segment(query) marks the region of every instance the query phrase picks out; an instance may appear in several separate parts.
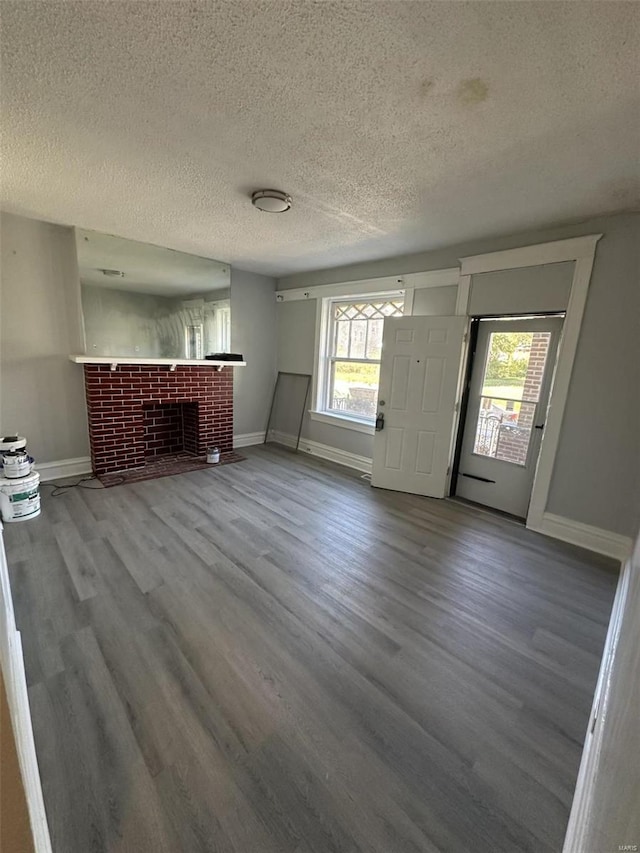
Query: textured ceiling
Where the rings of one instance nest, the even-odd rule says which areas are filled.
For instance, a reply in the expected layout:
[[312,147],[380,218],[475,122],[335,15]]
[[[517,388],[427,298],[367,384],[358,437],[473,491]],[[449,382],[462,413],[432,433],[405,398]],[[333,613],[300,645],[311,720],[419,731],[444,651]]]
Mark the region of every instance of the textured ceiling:
[[[102,231],[217,258],[249,270],[278,274],[383,257],[640,205],[638,73],[640,7],[637,3],[329,2],[242,0],[235,2],[5,2],[0,3],[2,19],[3,208],[17,213]],[[250,207],[249,192],[262,187],[282,188],[294,196],[294,209],[283,215],[263,214]]]

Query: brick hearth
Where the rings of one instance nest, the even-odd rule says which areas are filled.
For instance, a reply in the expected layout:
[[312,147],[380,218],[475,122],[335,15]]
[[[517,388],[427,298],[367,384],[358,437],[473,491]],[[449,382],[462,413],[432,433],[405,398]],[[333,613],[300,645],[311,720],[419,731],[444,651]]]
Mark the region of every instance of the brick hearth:
[[[102,364],[84,364],[92,466],[97,475],[116,471],[140,468],[145,465],[145,457],[183,449],[198,455],[204,454],[208,446],[217,445],[223,453],[233,450],[233,367],[226,367],[218,372],[213,367],[179,365],[173,372],[166,365],[119,365],[115,371]],[[182,439],[177,436],[179,423],[182,429]]]

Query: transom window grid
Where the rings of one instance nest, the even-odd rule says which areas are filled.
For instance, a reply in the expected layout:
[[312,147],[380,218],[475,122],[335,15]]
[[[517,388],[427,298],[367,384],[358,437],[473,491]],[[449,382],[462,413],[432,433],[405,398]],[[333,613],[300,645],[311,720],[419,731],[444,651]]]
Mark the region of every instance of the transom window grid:
[[333,302],[335,320],[357,320],[362,319],[366,320],[379,319],[383,319],[390,316],[402,316],[404,311],[404,296],[396,299],[364,302]]

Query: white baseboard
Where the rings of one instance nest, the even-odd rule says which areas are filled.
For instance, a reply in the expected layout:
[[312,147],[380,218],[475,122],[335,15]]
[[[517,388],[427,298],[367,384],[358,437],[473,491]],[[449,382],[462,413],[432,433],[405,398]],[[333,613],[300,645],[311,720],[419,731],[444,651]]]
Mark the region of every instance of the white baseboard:
[[629,557],[633,544],[631,538],[550,513],[544,512],[540,527],[535,527],[536,531],[549,536],[619,560],[623,562]]
[[69,477],[82,475],[91,473],[92,470],[90,457],[80,457],[56,461],[52,462],[40,463],[36,461],[35,468],[39,472],[41,481],[45,482]]
[[[301,437],[299,448],[302,452],[366,473],[371,473],[372,462],[370,458],[351,453],[307,439]],[[276,442],[289,447],[295,447],[297,440],[296,436],[274,430],[270,432],[270,439]]]
[[264,442],[265,432],[261,431],[262,432],[255,432],[246,434],[234,435],[233,442],[234,448],[239,448],[261,444]]
[[[36,460],[35,468],[40,473],[41,482],[51,481],[68,477],[84,475],[92,472],[91,461],[90,457],[80,457],[50,462],[40,463]],[[264,431],[234,436],[233,444],[234,448],[246,447],[263,443],[265,433]]]

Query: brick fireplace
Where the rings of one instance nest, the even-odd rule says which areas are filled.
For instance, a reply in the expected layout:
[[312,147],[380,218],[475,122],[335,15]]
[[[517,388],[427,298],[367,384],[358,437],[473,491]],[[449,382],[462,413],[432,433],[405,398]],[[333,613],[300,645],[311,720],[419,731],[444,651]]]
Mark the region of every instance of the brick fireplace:
[[177,453],[204,455],[208,446],[216,445],[224,453],[233,450],[233,367],[225,367],[219,371],[213,367],[197,365],[176,365],[173,371],[168,365],[118,364],[113,371],[109,364],[84,364],[92,468],[97,475],[118,471],[143,468],[149,460]]

